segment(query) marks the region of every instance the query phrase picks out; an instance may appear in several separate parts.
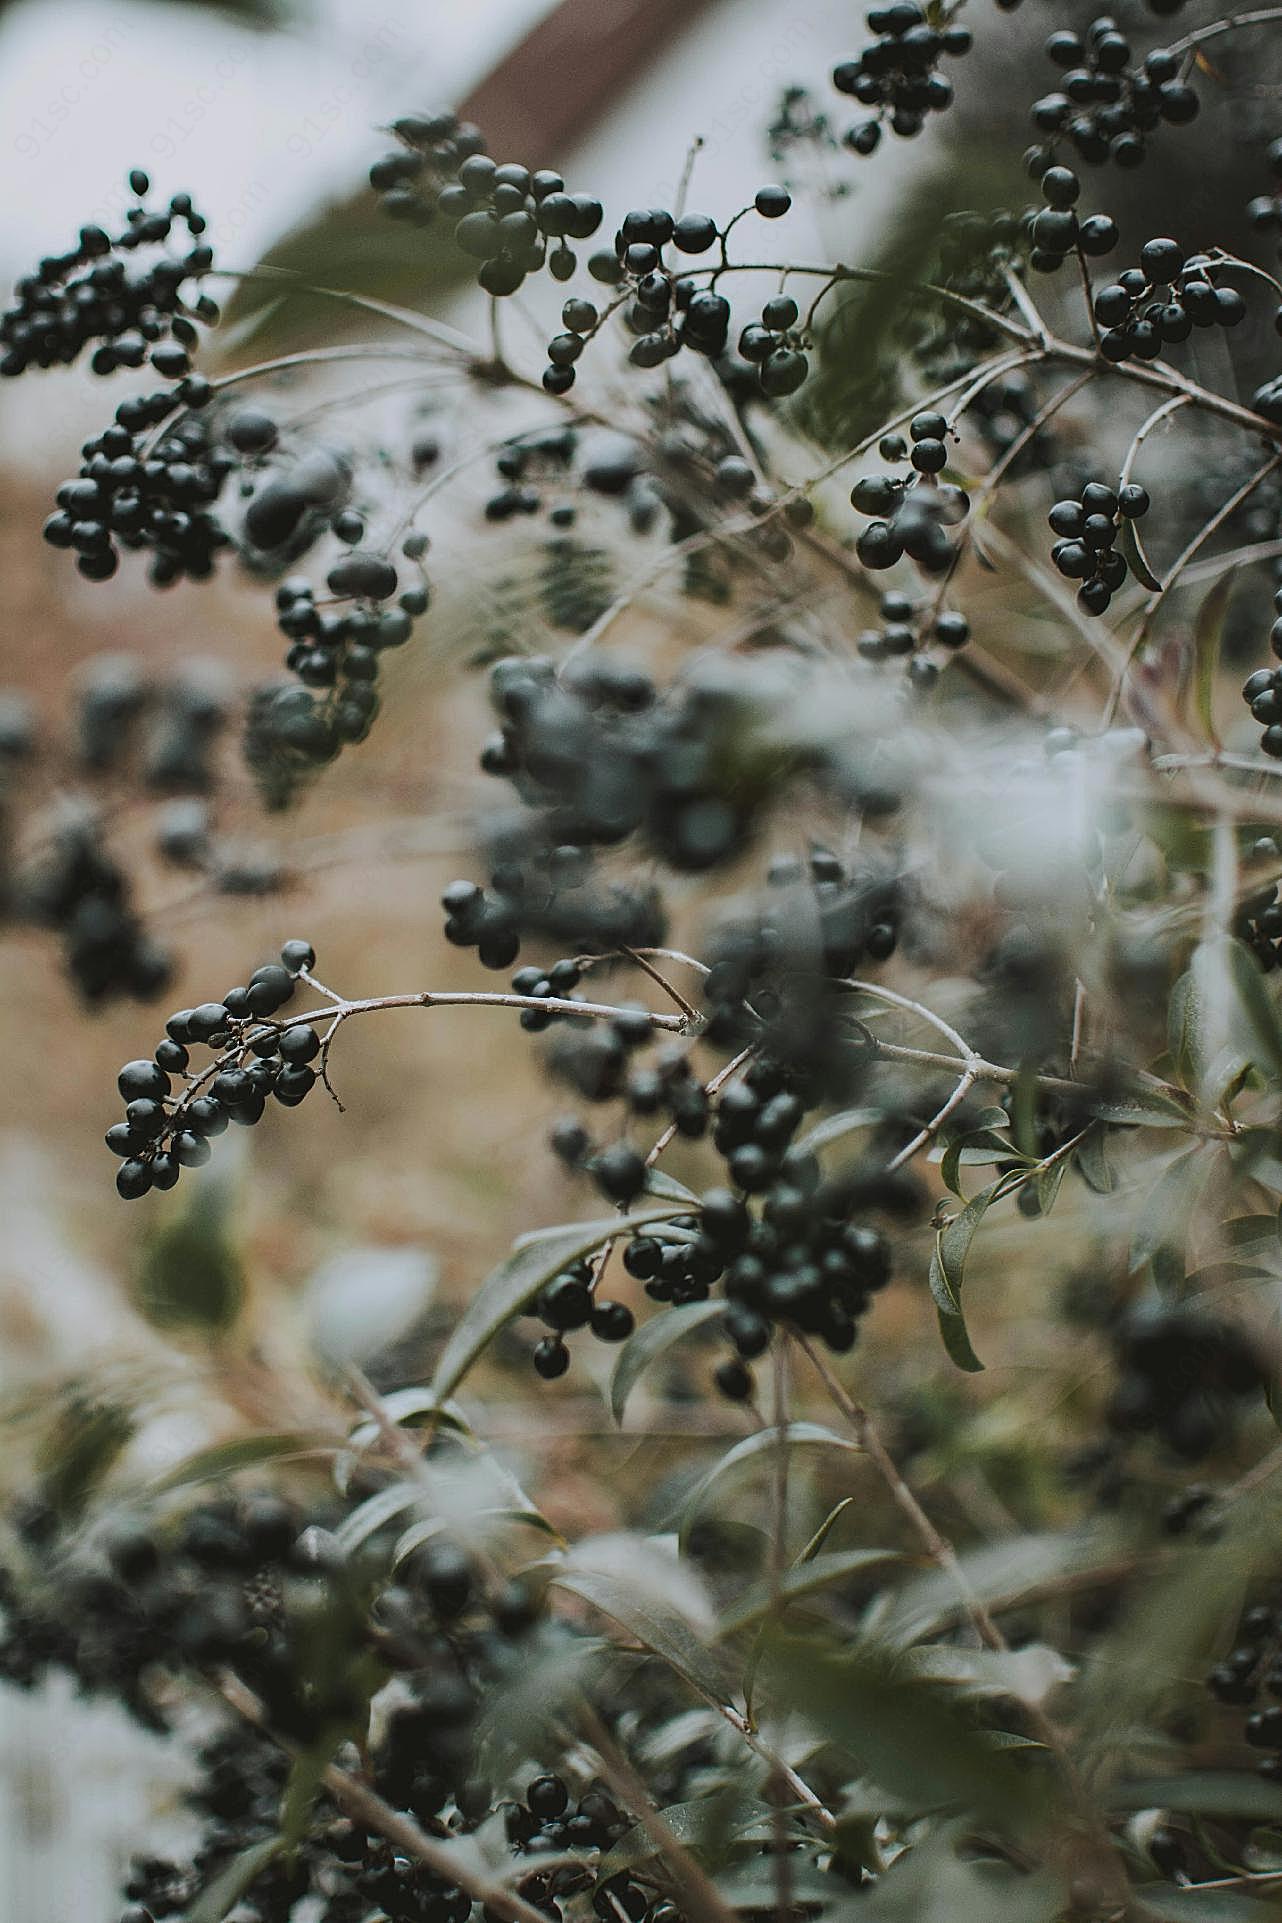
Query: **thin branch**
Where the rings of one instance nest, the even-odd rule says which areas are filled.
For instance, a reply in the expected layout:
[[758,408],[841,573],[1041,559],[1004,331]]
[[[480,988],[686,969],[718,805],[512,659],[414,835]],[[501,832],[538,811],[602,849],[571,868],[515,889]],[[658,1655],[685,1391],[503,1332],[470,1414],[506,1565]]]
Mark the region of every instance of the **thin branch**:
[[[382,1835],[411,1858],[426,1865],[448,1883],[468,1892],[474,1899],[518,1923],[547,1923],[547,1917],[500,1881],[485,1874],[445,1844],[425,1833],[411,1818],[389,1805],[373,1788],[348,1771],[331,1762],[320,1779],[336,1803],[368,1830]],[[296,1754],[291,1745],[271,1729],[260,1703],[230,1671],[219,1682],[220,1693],[228,1705],[287,1754]]]
[[894,1172],[903,1167],[932,1142],[950,1116],[964,1101],[980,1077],[974,1068],[968,1066],[959,1079],[951,1094],[940,1108],[912,1139],[891,1158],[887,1165],[888,1172]]
[[645,1785],[586,1700],[579,1705],[578,1716],[613,1794],[631,1811],[668,1867],[686,1915],[710,1923],[737,1923],[736,1913],[725,1903],[707,1873],[679,1839],[651,1797]]
[[1195,533],[1172,565],[1162,586],[1153,592],[1144,606],[1132,640],[1118,671],[1106,707],[1104,721],[1108,726],[1117,710],[1127,676],[1146,640],[1154,617],[1194,556],[1243,503],[1282,463],[1282,452],[1278,452],[1254,472]]
[[656,968],[646,952],[623,946],[619,952],[635,964],[673,1000],[691,1024],[697,1024],[701,1019],[699,1013],[680,991]]

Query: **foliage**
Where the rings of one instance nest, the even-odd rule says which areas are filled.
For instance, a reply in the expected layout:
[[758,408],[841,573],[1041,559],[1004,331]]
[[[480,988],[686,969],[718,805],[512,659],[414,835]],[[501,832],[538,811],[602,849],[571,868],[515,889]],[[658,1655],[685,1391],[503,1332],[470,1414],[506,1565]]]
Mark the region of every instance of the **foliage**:
[[[161,805],[160,859],[233,894],[275,895],[286,868],[232,859],[231,717],[263,813],[282,816],[340,760],[376,764],[383,708],[413,708],[412,661],[482,673],[492,713],[479,767],[506,799],[476,826],[476,867],[441,898],[460,986],[339,990],[306,933],[190,1009],[120,1072],[116,1190],[151,1214],[133,1299],[148,1323],[152,1374],[107,1369],[14,1412],[35,1436],[7,1523],[0,1672],[22,1687],[59,1668],[182,1744],[202,1709],[193,1860],[134,1859],[128,1923],[469,1923],[727,1923],[732,1916],[1090,1920],[1268,1915],[1282,1880],[1282,1597],[1275,1494],[1282,1174],[1282,667],[1282,487],[1281,284],[1216,234],[1146,231],[1131,175],[1176,150],[1198,114],[1255,137],[1249,107],[1275,85],[1282,8],[1166,28],[1102,18],[1050,34],[1057,85],[1031,102],[1030,207],[1000,161],[919,184],[872,264],[793,260],[786,221],[812,162],[848,183],[867,155],[917,134],[987,58],[967,0],[889,0],[831,82],[860,112],[847,130],[794,88],[770,131],[787,183],[749,183],[731,220],[696,212],[698,151],[675,207],[607,211],[553,170],[491,160],[482,133],[446,111],[402,115],[333,245],[388,262],[391,283],[315,287],[284,257],[243,278],[226,328],[203,217],[181,191],[155,207],[143,172],[121,232],[90,228],[21,283],[0,325],[6,377],[87,359],[98,376],[149,368],[61,490],[44,537],[95,583],[142,557],[151,585],[185,591],[233,566],[271,593],[285,674],[239,695],[181,663],[161,682],[112,656],[79,685],[70,744],[38,743],[19,691],[0,705],[5,913],[53,931],[85,1004],[163,995],[173,962],[149,914],[151,877],[95,800],[137,786]],[[454,1314],[416,1253],[314,1281],[309,1328],[267,1329],[227,1189],[195,1174],[231,1130],[324,1098],[352,1022],[390,1011],[441,1022],[500,1021],[535,1037],[545,1081],[571,1104],[547,1144],[592,1211],[526,1232]],[[540,1409],[572,1367],[602,1392],[574,1503],[559,1505]],[[468,279],[484,294],[487,339],[389,297]],[[1261,243],[1282,229],[1282,143],[1262,132],[1248,226]],[[203,1407],[206,1442],[158,1468],[150,1428],[171,1395]],[[523,362],[506,305],[519,293],[549,325],[542,363]],[[487,1431],[494,1398],[524,1394],[521,1448]],[[912,1385],[909,1338],[939,1324],[934,1372]],[[1249,655],[1244,713],[1224,690]],[[331,303],[346,333],[313,345]],[[76,780],[31,781],[39,757]]]

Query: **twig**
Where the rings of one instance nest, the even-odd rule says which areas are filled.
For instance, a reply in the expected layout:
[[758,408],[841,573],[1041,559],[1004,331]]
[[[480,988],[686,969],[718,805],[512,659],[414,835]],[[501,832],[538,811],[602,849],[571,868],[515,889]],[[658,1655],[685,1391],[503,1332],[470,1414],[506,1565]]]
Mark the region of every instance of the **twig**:
[[591,1706],[584,1700],[579,1706],[578,1717],[601,1764],[603,1773],[615,1796],[630,1809],[669,1868],[686,1914],[705,1923],[737,1923],[736,1913],[725,1903],[707,1873],[680,1841],[651,1798],[643,1782],[614,1741]]
[[[410,1857],[428,1866],[448,1883],[467,1891],[474,1899],[519,1923],[547,1923],[547,1917],[508,1887],[471,1866],[447,1846],[426,1834],[411,1818],[394,1809],[373,1788],[333,1762],[325,1770],[320,1780],[339,1805],[367,1829],[385,1837]],[[228,1705],[288,1754],[296,1754],[291,1745],[270,1728],[260,1703],[230,1671],[220,1680],[219,1691]]]
[[680,991],[654,966],[652,961],[645,952],[621,945],[620,953],[630,960],[655,982],[676,1004],[691,1023],[697,1024],[700,1019],[699,1013]]

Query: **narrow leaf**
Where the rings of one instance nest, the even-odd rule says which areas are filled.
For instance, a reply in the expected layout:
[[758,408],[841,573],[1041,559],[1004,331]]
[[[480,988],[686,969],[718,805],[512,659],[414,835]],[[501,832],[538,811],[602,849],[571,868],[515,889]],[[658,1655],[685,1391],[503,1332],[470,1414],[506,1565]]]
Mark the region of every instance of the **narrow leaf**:
[[983,1367],[971,1344],[961,1306],[961,1292],[965,1263],[974,1235],[988,1208],[1002,1187],[1002,1177],[971,1199],[952,1221],[938,1232],[928,1271],[928,1282],[938,1311],[941,1336],[948,1354],[956,1366],[968,1372],[979,1372]]
[[[773,1427],[758,1431],[732,1446],[701,1479],[686,1500],[681,1518],[680,1538],[683,1549],[694,1521],[712,1493],[746,1472],[761,1467],[780,1443],[781,1432]],[[787,1448],[819,1448],[855,1451],[857,1446],[853,1441],[822,1426],[807,1422],[793,1422],[781,1433]]]
[[254,1843],[232,1859],[196,1899],[186,1914],[185,1923],[221,1923],[270,1863],[285,1847],[285,1839],[278,1834]]
[[615,1422],[621,1424],[629,1396],[645,1372],[676,1343],[710,1321],[725,1314],[727,1304],[722,1300],[711,1300],[665,1310],[645,1324],[630,1337],[620,1350],[612,1375],[610,1386],[610,1405]]
[[820,1552],[836,1524],[843,1514],[855,1504],[855,1498],[845,1496],[830,1511],[813,1535],[795,1559],[794,1566],[798,1567],[809,1562]]
[[704,1698],[718,1704],[731,1701],[731,1685],[718,1657],[708,1647],[698,1630],[685,1615],[621,1575],[580,1568],[557,1570],[551,1579],[617,1622],[628,1634],[679,1674]]
[[1234,572],[1227,572],[1212,583],[1195,617],[1193,636],[1193,696],[1195,712],[1212,746],[1217,749],[1221,746],[1214,722],[1214,698],[1225,620],[1236,579]]
[[1131,519],[1123,519],[1121,526],[1121,547],[1133,572],[1142,585],[1153,592],[1160,591],[1161,583],[1154,573],[1148,560],[1138,528]]
[[1237,1817],[1282,1824],[1282,1785],[1243,1772],[1202,1770],[1169,1777],[1138,1779],[1115,1784],[1109,1793],[1109,1802],[1118,1809],[1161,1809],[1222,1818]]
[[[1024,1534],[961,1555],[959,1561],[967,1592],[996,1611],[1022,1602],[1071,1573],[1111,1565],[1117,1558],[1117,1547],[1105,1533],[1072,1532]],[[891,1642],[908,1644],[965,1616],[965,1602],[957,1581],[950,1572],[932,1569],[912,1579],[899,1590],[878,1622],[879,1635]]]
[[233,1475],[245,1469],[288,1458],[335,1454],[340,1446],[333,1437],[320,1432],[300,1431],[238,1437],[196,1452],[183,1460],[152,1482],[149,1491],[152,1495]]
[[890,1651],[870,1643],[856,1644],[837,1652],[811,1639],[779,1638],[772,1649],[767,1671],[780,1700],[802,1713],[824,1738],[857,1762],[860,1768],[913,1810],[922,1811],[945,1805],[975,1812],[1007,1832],[1025,1827],[1039,1799],[1038,1783],[1011,1753],[998,1749],[952,1688],[906,1675]]
[[799,1154],[816,1152],[832,1142],[866,1127],[878,1125],[884,1118],[884,1110],[872,1107],[858,1107],[839,1112],[822,1120],[797,1141],[795,1152]]
[[1096,1194],[1107,1195],[1116,1192],[1117,1180],[1109,1155],[1107,1130],[1103,1127],[1093,1127],[1087,1132],[1075,1151],[1073,1160],[1087,1186]]
[[675,1204],[669,1200],[603,1221],[566,1225],[519,1240],[510,1256],[492,1272],[469,1304],[446,1345],[431,1384],[432,1392],[439,1402],[451,1395],[499,1330],[542,1290],[560,1269],[634,1227],[671,1217]]
[[727,1637],[759,1622],[776,1610],[879,1565],[903,1560],[902,1552],[880,1548],[866,1548],[822,1555],[784,1573],[776,1586],[766,1581],[753,1585],[722,1614],[717,1625],[717,1637]]

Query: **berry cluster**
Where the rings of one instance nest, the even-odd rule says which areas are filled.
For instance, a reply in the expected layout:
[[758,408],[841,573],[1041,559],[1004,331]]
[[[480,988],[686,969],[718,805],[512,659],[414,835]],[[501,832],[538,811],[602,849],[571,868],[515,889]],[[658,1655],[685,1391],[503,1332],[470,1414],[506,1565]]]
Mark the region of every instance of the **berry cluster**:
[[882,626],[862,631],[855,644],[860,655],[866,660],[907,657],[908,677],[916,686],[930,686],[938,676],[938,665],[925,650],[934,644],[951,652],[964,647],[970,638],[970,624],[961,612],[920,603],[901,591],[891,590],[882,596],[878,607]]
[[772,398],[786,397],[803,384],[809,371],[809,364],[802,349],[808,344],[808,335],[798,329],[799,309],[795,300],[787,294],[777,294],[764,302],[759,321],[747,324],[739,334],[738,354],[757,369],[762,392]]
[[502,1804],[507,1840],[516,1854],[530,1856],[583,1851],[584,1860],[549,1871],[537,1869],[519,1879],[517,1886],[523,1896],[556,1923],[563,1918],[562,1900],[590,1893],[591,1910],[601,1923],[684,1923],[677,1906],[626,1869],[600,1876],[594,1860],[608,1854],[630,1827],[627,1819],[604,1789],[594,1785],[575,1800],[565,1777],[551,1772],[536,1776],[525,1789],[524,1800]]
[[1119,243],[1118,227],[1110,215],[1098,214],[1081,219],[1074,209],[1081,192],[1080,180],[1074,170],[1062,165],[1051,165],[1036,171],[1045,205],[1041,210],[1033,212],[1027,221],[1031,250],[1029,256],[1030,266],[1040,272],[1056,272],[1071,251],[1096,258],[1108,253]]
[[[270,806],[285,806],[306,774],[334,759],[343,747],[366,738],[380,707],[376,688],[383,651],[399,648],[411,639],[414,621],[430,606],[430,592],[420,565],[420,581],[401,591],[394,607],[388,605],[400,585],[397,567],[381,553],[359,550],[343,554],[328,571],[326,604],[318,606],[313,585],[303,577],[288,577],[276,589],[277,624],[289,643],[284,662],[302,685],[282,683],[258,691],[250,705],[245,740],[246,757]],[[365,534],[364,518],[350,510],[336,513],[330,524],[341,540],[357,543]],[[415,532],[404,538],[400,552],[418,567],[429,545],[426,535]]]
[[945,574],[953,565],[954,549],[946,530],[966,517],[970,499],[962,488],[934,479],[948,464],[947,436],[951,430],[943,414],[928,410],[915,416],[910,425],[910,442],[897,432],[884,436],[879,443],[879,454],[888,462],[910,461],[915,474],[903,477],[885,474],[862,476],[852,487],[850,501],[859,513],[873,517],[857,538],[856,551],[863,565],[872,570],[886,570],[906,555],[927,575]]
[[152,586],[165,587],[185,578],[200,582],[211,577],[217,555],[231,540],[212,510],[236,461],[216,443],[202,412],[188,412],[157,439],[146,431],[163,423],[174,410],[174,395],[163,392],[119,404],[114,423],[85,444],[78,477],[63,483],[56,493],[57,511],[44,523],[44,538],[56,548],[75,550],[78,570],[89,580],[104,581],[117,572],[120,549],[151,552],[149,578]]
[[[1244,1611],[1231,1649],[1207,1676],[1207,1689],[1215,1700],[1223,1705],[1251,1709],[1244,1722],[1243,1737],[1248,1745],[1269,1752],[1257,1765],[1259,1774],[1273,1781],[1282,1781],[1282,1703],[1275,1699],[1282,1699],[1282,1614],[1275,1599],[1272,1603],[1254,1603]],[[1261,1690],[1276,1700],[1271,1704],[1255,1709]]]
[[228,422],[228,440],[246,465],[249,501],[243,521],[244,546],[274,560],[283,555],[297,559],[327,528],[333,528],[348,500],[352,482],[352,462],[346,452],[333,447],[315,446],[268,472],[262,457],[276,446],[277,428],[271,417],[257,408],[239,410]]
[[[168,1190],[178,1181],[182,1168],[202,1166],[211,1158],[210,1141],[234,1122],[249,1126],[261,1120],[269,1094],[285,1107],[297,1106],[317,1081],[312,1064],[322,1045],[312,1021],[280,1024],[270,1019],[295,996],[299,975],[315,962],[310,943],[290,940],[281,950],[281,961],[260,966],[245,985],[236,985],[220,1000],[176,1012],[166,1023],[166,1034],[151,1060],[130,1061],[120,1072],[117,1085],[126,1105],[123,1119],[106,1132],[107,1147],[122,1160],[115,1186],[124,1199],[136,1199],[153,1189]],[[215,1053],[214,1063],[198,1073],[190,1073],[190,1048],[203,1045]],[[185,1088],[174,1098],[172,1077],[184,1078]]]
[[[203,296],[191,307],[183,296],[186,283],[207,273],[213,265],[213,251],[199,239],[207,225],[187,194],[175,194],[166,210],[149,212],[142,203],[151,186],[145,171],[133,170],[128,181],[137,202],[127,209],[124,228],[114,237],[99,226],[84,226],[74,249],[42,259],[36,272],[17,283],[15,304],[0,316],[0,375],[17,376],[31,368],[72,364],[90,343],[100,342],[91,359],[92,372],[105,376],[119,368],[141,368],[147,360],[164,378],[181,380],[190,374],[189,350],[197,341],[196,320],[216,321],[217,308]],[[178,222],[184,224],[193,244],[182,257],[165,252],[144,267],[133,257],[139,249],[164,245]]]
[[462,878],[448,885],[440,897],[446,913],[445,936],[455,946],[476,948],[481,965],[495,969],[509,968],[519,955],[522,936],[538,934],[559,941],[572,941],[584,951],[609,952],[624,947],[648,947],[660,944],[667,927],[657,891],[646,883],[594,885],[590,861],[581,849],[572,845],[549,846],[537,835],[525,834],[523,827],[515,830],[508,846],[498,847],[488,889]]
[[[908,1199],[876,1161],[824,1182],[815,1157],[792,1146],[805,1114],[832,1089],[837,1073],[833,1031],[800,1039],[787,1019],[776,1034],[755,1010],[747,1019],[766,1043],[742,1076],[723,1091],[711,1111],[712,1145],[724,1161],[726,1186],[707,1191],[697,1213],[635,1236],[624,1250],[624,1266],[656,1301],[678,1305],[706,1301],[718,1280],[732,1306],[726,1326],[737,1353],[717,1369],[716,1384],[733,1400],[753,1393],[747,1361],[765,1351],[773,1322],[788,1321],[842,1351],[854,1344],[857,1320],[890,1273],[885,1238],[852,1218],[858,1209],[903,1207]],[[728,945],[707,984],[715,1032],[744,1019],[746,991],[766,1003],[770,995],[768,970],[778,971],[787,934],[800,919],[792,896],[798,883],[807,887],[821,916],[827,968],[849,970],[861,956],[884,957],[895,947],[893,892],[870,883],[852,885],[839,862],[816,850],[810,877],[781,862],[771,876],[780,893],[779,915],[749,960],[743,943]],[[634,1031],[616,1022],[568,1032],[565,1052],[551,1064],[589,1100],[622,1098],[634,1118],[665,1115],[685,1137],[699,1137],[708,1126],[709,1100],[681,1048],[664,1047],[653,1066],[631,1063],[632,1053],[647,1039],[640,1016]],[[596,1150],[583,1124],[568,1117],[553,1130],[552,1145],[561,1161],[586,1171],[606,1198],[625,1207],[643,1190],[647,1160],[627,1139]],[[558,1280],[576,1327],[591,1321],[597,1268],[583,1263]],[[534,1358],[541,1373],[560,1375],[569,1363],[556,1321]],[[611,1329],[591,1325],[604,1340],[621,1339],[629,1330],[611,1304]],[[770,1047],[775,1039],[789,1052],[780,1058]],[[760,1196],[760,1215],[749,1205]]]
[[1131,46],[1114,17],[1103,14],[1091,22],[1084,35],[1066,29],[1053,32],[1046,44],[1047,55],[1065,72],[1059,89],[1038,99],[1030,111],[1037,132],[1052,137],[1046,151],[1053,157],[1054,137],[1067,136],[1083,161],[1096,165],[1111,161],[1127,170],[1142,165],[1147,153],[1146,136],[1163,124],[1184,125],[1196,118],[1200,103],[1196,93],[1183,76],[1184,57],[1164,48],[1152,49],[1136,67]]
[[857,154],[873,153],[886,125],[895,136],[911,137],[920,133],[929,113],[944,111],[955,97],[952,82],[938,69],[941,56],[959,57],[970,50],[974,37],[962,23],[934,24],[935,14],[913,0],[893,0],[873,7],[865,16],[868,29],[877,37],[855,58],[840,62],[833,71],[833,83],[837,91],[876,111],[873,117],[849,129],[845,143]]
[[572,1799],[567,1781],[556,1773],[547,1773],[535,1777],[526,1788],[523,1799],[505,1805],[505,1828],[509,1842],[524,1854],[561,1851],[568,1846],[605,1851],[626,1831],[627,1823],[612,1799],[599,1789],[590,1789],[571,1806]]
[[570,1358],[564,1335],[586,1327],[600,1342],[617,1343],[627,1339],[635,1327],[633,1312],[621,1301],[600,1298],[595,1291],[601,1268],[584,1259],[553,1277],[540,1294],[529,1312],[549,1331],[535,1346],[532,1358],[535,1371],[546,1380],[556,1379],[568,1370]]
[[[629,1115],[637,1119],[664,1118],[685,1140],[698,1140],[707,1132],[710,1101],[683,1048],[670,1046],[659,1050],[650,1062],[639,1063],[633,1058],[654,1036],[640,1009],[621,1008],[611,1021],[568,1030],[558,1037],[549,1057],[550,1071],[586,1100],[598,1103],[621,1099]],[[583,1126],[567,1117],[553,1130],[552,1147],[568,1167],[588,1170],[603,1197],[625,1206],[643,1191],[647,1173],[646,1159],[626,1141],[596,1150]]]
[[24,886],[21,899],[26,914],[39,925],[55,929],[62,940],[65,966],[82,998],[92,1007],[122,996],[147,1000],[163,991],[172,974],[172,957],[150,935],[132,907],[128,878],[106,846],[100,822],[91,812],[77,810],[56,827],[48,852]]
[[1171,1451],[1188,1460],[1198,1460],[1225,1445],[1233,1434],[1238,1404],[1258,1398],[1267,1381],[1261,1358],[1254,1344],[1239,1326],[1181,1305],[1134,1313],[1119,1324],[1113,1337],[1120,1376],[1108,1409],[1109,1424],[1120,1434],[1155,1432]]
[[[710,284],[701,288],[693,275],[673,275],[662,255],[667,244],[684,253],[703,253],[723,236],[710,216],[700,215],[675,216],[665,209],[640,209],[629,212],[615,238],[614,262],[595,256],[589,267],[596,277],[629,289],[631,297],[624,311],[624,321],[635,338],[629,357],[633,365],[644,368],[656,367],[686,347],[715,361],[725,354],[732,318],[730,302]],[[788,345],[771,343],[759,365],[760,390],[775,397],[792,392],[806,379],[806,360]],[[776,219],[788,211],[792,199],[785,188],[769,185],[758,189],[752,205],[764,218]],[[555,392],[570,384],[563,379],[554,385]],[[768,376],[765,360],[774,361]]]
[[[1282,667],[1256,669],[1244,683],[1242,693],[1254,720],[1260,724],[1263,730],[1259,744],[1262,752],[1273,758],[1282,758]],[[1282,652],[1282,590],[1274,598],[1279,617],[1273,624],[1272,641],[1275,653]]]
[[[872,861],[850,867],[828,850],[814,849],[805,866],[784,857],[770,865],[770,896],[757,912],[726,922],[715,933],[707,949],[712,966],[703,987],[711,1039],[730,1049],[752,1044],[786,1067],[811,1101],[847,1099],[866,1059],[857,1035],[846,1020],[846,980],[857,968],[880,965],[896,950],[904,907],[901,880]],[[896,797],[884,791],[865,795],[864,805],[877,814],[890,812]]]
[[[328,690],[347,683],[340,704],[351,684],[370,685],[378,679],[380,653],[401,647],[411,638],[414,619],[426,611],[430,599],[426,584],[403,590],[394,609],[386,605],[400,585],[395,567],[380,554],[356,552],[343,556],[327,573],[328,605],[318,609],[313,584],[301,577],[286,579],[276,590],[277,625],[290,644],[285,663],[308,688]],[[406,544],[414,560],[426,550],[424,537],[410,535]],[[353,517],[360,531],[352,530],[358,540],[364,529],[359,517]]]
[[753,825],[754,808],[749,788],[731,757],[745,754],[743,698],[725,684],[691,680],[661,698],[647,674],[593,654],[558,677],[550,659],[519,656],[496,664],[491,677],[491,698],[501,717],[502,731],[485,744],[482,766],[512,782],[526,807],[538,811],[546,846],[612,846],[640,833],[658,857],[674,868],[696,872],[723,862],[742,849]]
[[79,674],[74,700],[76,762],[83,771],[95,775],[121,772],[131,760],[140,723],[148,723],[142,750],[141,778],[149,788],[161,792],[208,793],[215,782],[211,756],[228,718],[228,702],[222,679],[208,663],[190,662],[162,682],[151,681],[133,656],[111,653],[93,657]]
[[1170,238],[1154,238],[1142,247],[1139,267],[1126,270],[1095,293],[1092,311],[1102,331],[1098,351],[1113,363],[1157,359],[1165,345],[1186,341],[1194,328],[1235,327],[1246,317],[1246,304],[1237,289],[1220,283],[1226,269],[1205,253],[1186,257],[1178,243]]
[[[1264,972],[1271,972],[1282,965],[1282,903],[1279,899],[1279,884],[1273,883],[1251,895],[1239,905],[1233,921],[1233,933],[1251,949]],[[1274,685],[1271,671],[1263,670],[1268,682],[1265,692],[1272,693],[1278,712],[1282,714],[1282,686]],[[1277,736],[1270,751],[1282,756],[1282,727],[1269,723],[1270,728],[1277,727]]]
[[[468,1554],[446,1536],[434,1536],[390,1569],[392,1542],[386,1531],[358,1557],[346,1557],[333,1530],[341,1518],[331,1505],[306,1511],[288,1499],[266,1491],[213,1497],[169,1521],[142,1515],[112,1521],[69,1559],[59,1553],[52,1512],[33,1504],[14,1518],[24,1566],[22,1591],[1,1571],[0,1676],[22,1688],[34,1687],[54,1666],[70,1672],[84,1691],[111,1693],[153,1731],[171,1727],[174,1677],[235,1675],[263,1708],[265,1729],[233,1722],[216,1729],[199,1747],[197,1779],[185,1796],[203,1834],[188,1868],[159,1855],[135,1856],[127,1872],[123,1923],[152,1923],[184,1912],[231,1861],[276,1829],[291,1762],[279,1743],[303,1748],[346,1728],[365,1740],[373,1784],[382,1798],[439,1834],[474,1828],[492,1813],[495,1791],[477,1776],[475,1722],[480,1695],[520,1664],[542,1605],[520,1579],[482,1584]],[[313,1821],[293,1852],[265,1865],[235,1910],[244,1923],[281,1923],[302,1898],[333,1923],[356,1923],[374,1909],[392,1923],[466,1923],[472,1899],[353,1821],[322,1791]],[[571,1815],[565,1783],[558,1777],[535,1776],[522,1803],[502,1803],[515,1852],[583,1851],[576,1887],[592,1887],[596,1859],[629,1825],[606,1795],[589,1787]],[[391,1670],[397,1678],[391,1707],[371,1717],[370,1688]],[[530,1878],[522,1883],[556,1920],[561,1910]],[[316,1661],[319,1649],[350,1651],[353,1664]]]
[[[1282,187],[1272,193],[1253,198],[1246,208],[1248,220],[1255,231],[1264,234],[1282,234]],[[1267,166],[1275,181],[1282,183],[1282,138],[1270,143],[1266,155]],[[1279,325],[1282,326],[1282,309],[1279,309]]]
[[[808,1106],[779,1065],[762,1056],[722,1092],[716,1107],[712,1141],[725,1162],[728,1185],[705,1191],[697,1214],[675,1220],[670,1231],[643,1232],[627,1244],[623,1264],[656,1302],[678,1305],[707,1300],[718,1281],[730,1306],[725,1326],[736,1354],[716,1369],[717,1388],[730,1399],[746,1399],[754,1390],[747,1362],[766,1351],[774,1324],[787,1323],[823,1340],[834,1352],[843,1353],[855,1344],[858,1320],[890,1277],[889,1248],[880,1232],[851,1219],[851,1199],[840,1183],[822,1183],[816,1158],[791,1147]],[[754,1214],[748,1198],[760,1196],[760,1210]]]
[[599,227],[604,213],[600,201],[588,195],[566,193],[563,176],[551,170],[532,171],[519,163],[496,163],[485,151],[485,141],[478,129],[449,112],[401,117],[391,127],[401,146],[372,165],[369,179],[387,213],[420,225],[430,224],[438,215],[453,221],[453,238],[462,251],[480,263],[477,281],[491,296],[509,296],[546,263],[557,280],[567,280],[575,271],[576,257],[567,241],[586,241]]
[[1109,606],[1113,593],[1124,584],[1129,569],[1126,557],[1116,546],[1122,522],[1140,518],[1148,512],[1150,501],[1147,491],[1137,483],[1127,483],[1116,488],[1094,480],[1083,485],[1078,500],[1066,499],[1055,502],[1048,515],[1049,526],[1058,537],[1050,554],[1056,569],[1068,579],[1079,582],[1078,601],[1091,614],[1102,614]]

